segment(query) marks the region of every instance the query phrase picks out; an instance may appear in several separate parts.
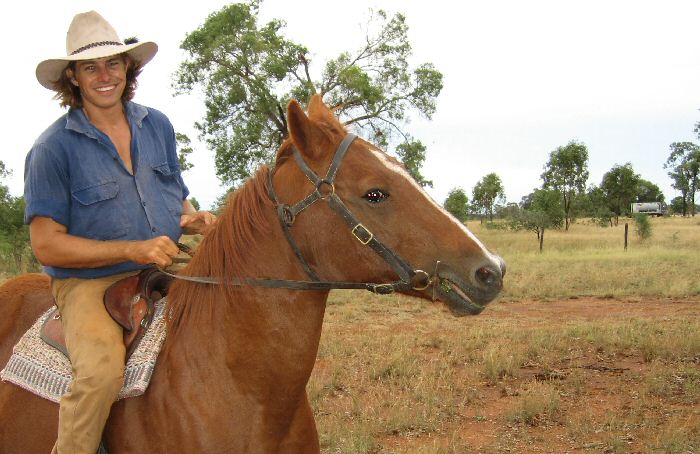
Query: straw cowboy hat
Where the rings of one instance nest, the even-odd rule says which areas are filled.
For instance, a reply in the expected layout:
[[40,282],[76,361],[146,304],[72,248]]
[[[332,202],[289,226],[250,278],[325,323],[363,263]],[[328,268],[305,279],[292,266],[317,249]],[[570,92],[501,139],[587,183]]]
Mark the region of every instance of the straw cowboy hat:
[[40,84],[53,91],[55,82],[59,80],[62,73],[71,61],[98,59],[124,53],[128,53],[134,60],[143,65],[150,61],[157,52],[157,45],[153,42],[147,42],[127,44],[122,43],[113,27],[100,15],[94,11],[75,15],[68,30],[66,38],[66,46],[67,56],[42,61],[36,68],[36,76]]

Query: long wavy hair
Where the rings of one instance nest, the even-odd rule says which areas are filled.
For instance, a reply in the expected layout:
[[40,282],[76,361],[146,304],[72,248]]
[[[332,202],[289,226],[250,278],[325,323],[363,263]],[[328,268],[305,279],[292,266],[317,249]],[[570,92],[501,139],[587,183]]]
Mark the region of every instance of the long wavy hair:
[[[56,93],[53,98],[60,102],[61,107],[78,108],[83,108],[83,102],[79,87],[75,86],[68,77],[66,69],[70,69],[75,73],[77,61],[71,61],[61,73],[61,77],[57,81],[53,82],[54,89]],[[124,104],[133,98],[138,85],[137,78],[141,73],[143,66],[131,58],[127,53],[120,54],[127,66],[126,79],[126,86],[122,96],[122,101]]]

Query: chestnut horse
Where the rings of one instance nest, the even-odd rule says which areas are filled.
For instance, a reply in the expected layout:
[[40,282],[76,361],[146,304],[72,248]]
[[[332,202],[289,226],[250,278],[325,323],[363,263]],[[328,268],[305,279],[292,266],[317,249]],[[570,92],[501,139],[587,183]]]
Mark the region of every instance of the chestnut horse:
[[[487,250],[465,227],[429,198],[397,161],[361,139],[353,139],[317,95],[311,100],[307,116],[295,100],[288,105],[289,138],[279,149],[273,169],[264,166],[231,197],[214,230],[205,236],[194,257],[180,275],[213,277],[227,282],[220,285],[177,280],[168,294],[169,316],[168,334],[150,385],[144,395],[115,402],[105,430],[104,441],[109,453],[318,453],[320,448],[314,420],[305,389],[315,362],[329,288],[358,286],[382,293],[397,291],[428,299],[441,299],[457,315],[477,313],[500,292],[505,267],[501,259]],[[0,453],[49,453],[57,431],[58,406],[4,381],[0,386]],[[0,366],[7,362],[13,345],[46,308],[48,279],[41,275],[23,275],[0,286]]]

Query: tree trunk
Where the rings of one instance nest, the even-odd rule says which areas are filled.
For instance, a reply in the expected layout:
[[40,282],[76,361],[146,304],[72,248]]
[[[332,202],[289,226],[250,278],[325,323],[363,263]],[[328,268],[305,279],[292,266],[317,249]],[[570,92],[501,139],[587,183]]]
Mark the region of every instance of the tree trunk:
[[543,249],[544,232],[545,230],[546,229],[542,228],[539,237],[539,252],[542,253]]

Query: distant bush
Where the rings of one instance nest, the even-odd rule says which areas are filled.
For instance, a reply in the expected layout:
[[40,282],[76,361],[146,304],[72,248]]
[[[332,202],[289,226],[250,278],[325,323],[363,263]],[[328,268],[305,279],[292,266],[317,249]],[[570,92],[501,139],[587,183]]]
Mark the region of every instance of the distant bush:
[[642,242],[652,236],[652,227],[647,214],[641,213],[634,214],[635,230],[638,237]]

